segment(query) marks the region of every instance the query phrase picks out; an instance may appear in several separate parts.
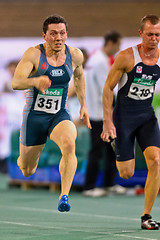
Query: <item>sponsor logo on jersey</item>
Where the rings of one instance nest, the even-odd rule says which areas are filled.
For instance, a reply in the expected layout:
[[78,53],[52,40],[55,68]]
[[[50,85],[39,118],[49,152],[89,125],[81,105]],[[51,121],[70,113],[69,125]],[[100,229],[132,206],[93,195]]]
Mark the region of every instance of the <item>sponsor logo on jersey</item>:
[[45,90],[45,94],[42,94],[41,90],[40,92],[39,90],[39,94],[43,95],[52,96],[62,96],[63,92],[63,89],[54,89],[50,88],[52,89]]
[[134,79],[133,83],[141,85],[150,86],[154,86],[156,83],[156,81],[151,79],[143,78],[134,78]]
[[152,80],[152,75],[150,75],[142,74],[142,79]]
[[50,73],[51,76],[56,77],[62,76],[66,73],[61,69],[54,69],[56,70],[52,70]]
[[47,66],[44,61],[42,65],[41,63],[41,69],[47,69]]
[[61,97],[62,93],[62,90],[60,89],[61,90],[57,89],[55,90],[47,90],[45,91],[45,95],[54,96],[59,96],[60,95]]
[[136,71],[136,73],[142,73],[142,66],[137,66]]

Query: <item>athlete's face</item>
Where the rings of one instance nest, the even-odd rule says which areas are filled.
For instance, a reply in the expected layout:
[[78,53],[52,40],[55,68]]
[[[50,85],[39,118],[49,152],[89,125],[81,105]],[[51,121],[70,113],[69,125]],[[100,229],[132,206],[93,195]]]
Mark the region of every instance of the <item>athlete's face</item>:
[[139,33],[142,38],[143,45],[149,48],[153,48],[157,47],[160,40],[160,23],[159,23],[155,25],[151,24],[150,21],[147,21],[144,26],[144,27],[143,31],[139,30]]
[[45,35],[45,33],[43,33],[43,37],[46,41],[48,44],[52,49],[53,50],[58,52],[62,50],[64,46],[65,42],[67,38],[67,34],[66,27],[64,23],[61,23],[57,24],[50,24],[49,23],[48,28]]

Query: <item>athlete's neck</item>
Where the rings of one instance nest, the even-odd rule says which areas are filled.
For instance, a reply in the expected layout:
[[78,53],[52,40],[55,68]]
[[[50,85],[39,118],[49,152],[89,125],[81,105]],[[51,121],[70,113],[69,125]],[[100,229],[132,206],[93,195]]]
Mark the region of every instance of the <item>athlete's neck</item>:
[[45,51],[48,63],[52,66],[56,67],[61,66],[63,65],[66,59],[65,46],[65,44],[60,51],[57,50],[52,48],[50,45],[46,44],[44,44]]
[[142,43],[141,46],[141,50],[142,54],[144,57],[153,58],[157,57],[159,54],[159,52],[158,47],[153,48],[149,48],[145,47]]
[[65,54],[65,46],[64,46],[60,49],[56,49],[52,48],[49,44],[45,43],[47,44],[44,44],[44,46],[47,58],[48,57],[52,57],[56,59],[58,59],[58,57],[64,54]]

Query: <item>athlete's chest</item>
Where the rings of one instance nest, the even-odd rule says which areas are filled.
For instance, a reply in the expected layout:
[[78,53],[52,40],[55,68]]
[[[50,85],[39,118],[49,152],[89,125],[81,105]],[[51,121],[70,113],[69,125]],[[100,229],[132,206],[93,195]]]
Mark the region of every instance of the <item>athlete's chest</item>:
[[52,86],[56,84],[61,85],[68,83],[70,80],[72,72],[71,70],[67,64],[65,64],[59,67],[54,67],[50,65],[48,67],[46,73],[45,71],[45,75],[47,75],[50,79],[51,80],[51,84]]
[[152,97],[153,93],[154,93],[155,85],[158,80],[160,77],[160,68],[157,64],[153,66],[148,66],[141,62],[136,65],[132,71],[128,76],[129,78],[130,86],[128,94],[128,97],[138,100],[144,100],[149,98]]
[[145,65],[145,64],[141,62],[142,63],[138,63],[134,68],[132,73],[133,77],[133,81],[135,81],[135,79],[139,79],[139,82],[154,81],[152,82],[156,83],[160,77],[160,67],[156,64],[153,66]]
[[51,84],[50,88],[45,91],[45,94],[43,94],[39,91],[37,94],[35,103],[34,108],[34,110],[38,111],[47,112],[45,113],[55,114],[60,110],[63,103],[63,98],[65,98],[67,93],[68,85],[69,80],[70,82],[71,74],[71,69],[65,65],[63,65],[59,67],[55,67],[51,66],[45,62],[43,62],[42,65],[43,68],[46,68],[46,72],[45,70],[44,75],[46,75],[50,78],[51,82]]
[[66,45],[66,54],[64,54],[59,58],[55,60],[54,58],[48,58],[44,49],[43,45],[40,45],[41,52],[40,57],[38,69],[36,73],[34,74],[37,76],[46,75],[50,78],[51,82],[51,87],[54,87],[55,85],[65,86],[69,82],[71,78],[73,73],[72,58],[69,48]]
[[64,65],[65,61],[66,61],[67,55],[64,53],[62,53],[62,54],[56,57],[52,56],[53,57],[48,57],[46,54],[46,59],[49,64],[50,65],[54,67],[58,67]]

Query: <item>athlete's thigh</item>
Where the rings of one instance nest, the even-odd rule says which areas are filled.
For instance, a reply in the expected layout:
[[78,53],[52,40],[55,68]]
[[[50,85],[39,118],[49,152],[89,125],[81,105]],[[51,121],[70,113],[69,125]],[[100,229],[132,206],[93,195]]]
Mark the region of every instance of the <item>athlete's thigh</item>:
[[20,143],[20,156],[19,160],[22,167],[25,168],[29,167],[31,168],[35,167],[38,163],[39,157],[45,145],[45,144],[33,146],[24,146],[24,145]]
[[117,106],[114,110],[113,118],[116,129],[117,138],[115,138],[115,146],[116,160],[119,161],[126,161],[130,159],[134,159],[135,158],[134,153],[135,135],[135,133],[137,126],[137,121],[133,121],[132,116],[125,111],[119,111]]
[[32,111],[28,112],[24,112],[23,121],[20,133],[20,142],[25,146],[35,146],[45,144],[47,139],[47,135],[50,124],[50,120],[49,115],[40,113],[41,112],[35,111]]
[[156,117],[153,116],[151,119],[146,122],[138,129],[137,134],[137,139],[140,146],[143,152],[144,152],[146,148],[150,146],[154,146],[160,148],[160,132],[158,122],[156,118]]
[[116,160],[119,161],[126,161],[130,159],[134,159],[134,152],[135,138],[135,134],[134,130],[127,126],[127,123],[126,125],[122,124],[117,124],[116,126],[116,130],[117,138],[115,138],[115,146]]
[[73,122],[69,120],[64,120],[62,121],[55,126],[50,135],[50,139],[53,141],[60,147],[63,143],[65,139],[70,139],[71,141],[75,141],[77,136],[77,131],[75,126]]

